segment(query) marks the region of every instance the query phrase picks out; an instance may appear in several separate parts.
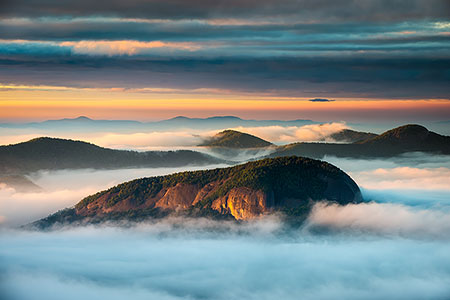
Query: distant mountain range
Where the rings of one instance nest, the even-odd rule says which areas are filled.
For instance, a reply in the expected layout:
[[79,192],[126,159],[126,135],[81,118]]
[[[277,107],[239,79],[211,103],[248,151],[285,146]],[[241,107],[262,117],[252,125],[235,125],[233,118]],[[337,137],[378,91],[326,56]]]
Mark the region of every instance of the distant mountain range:
[[[429,131],[424,127],[420,125],[409,124],[390,130],[380,135],[376,134],[345,129],[335,133],[331,134],[328,138],[341,142],[341,143],[304,142],[294,143],[282,146],[275,146],[269,142],[252,135],[231,130],[227,130],[220,133],[215,136],[201,145],[204,146],[212,147],[212,151],[218,151],[216,148],[220,148],[219,151],[224,157],[232,158],[231,154],[236,155],[236,149],[244,149],[269,147],[276,150],[268,156],[270,157],[289,156],[294,155],[315,158],[323,158],[324,156],[353,157],[390,157],[409,152],[426,152],[446,154],[450,154],[450,137],[440,135],[436,133]],[[231,155],[226,155],[227,147]]]
[[450,154],[450,137],[441,135],[427,130],[424,126],[410,124],[390,130],[382,134],[366,140],[348,144],[324,143],[294,143],[279,147],[274,153],[270,154],[270,157],[275,157],[296,155],[314,158],[322,158],[327,155],[330,156],[359,158],[362,157],[391,157],[403,154],[409,152],[422,152],[442,154]]
[[[270,142],[253,135],[233,130],[224,130],[199,145],[200,146],[219,148],[225,148],[246,149],[270,147],[275,145]],[[324,138],[324,139],[331,139],[336,142],[347,143],[361,142],[379,136],[373,133],[361,132],[348,129],[343,129]]]
[[272,146],[273,144],[260,138],[253,135],[248,134],[233,130],[226,130],[217,134],[203,143],[198,146],[216,147],[237,148],[258,148]]
[[33,227],[46,228],[59,224],[99,222],[123,219],[137,221],[149,217],[164,217],[171,214],[190,216],[203,216],[241,220],[247,220],[269,213],[280,212],[287,216],[300,220],[304,219],[315,202],[327,199],[341,204],[356,203],[362,201],[360,191],[356,183],[345,173],[329,163],[311,159],[295,157],[285,157],[283,158],[265,159],[227,168],[190,172],[186,172],[163,176],[138,179],[124,183],[85,198],[72,208],[64,210],[32,224]]
[[91,168],[100,169],[114,169],[138,167],[176,167],[190,165],[207,165],[211,164],[224,163],[224,161],[209,155],[194,151],[187,150],[167,151],[150,151],[142,152],[118,150],[103,148],[86,142],[53,138],[44,137],[17,144],[4,146],[0,146],[0,174],[22,174],[42,170],[71,169]]
[[[264,156],[272,157],[289,156],[294,155],[315,158],[322,158],[327,155],[341,157],[391,157],[410,152],[421,152],[450,154],[450,137],[428,131],[425,127],[418,125],[406,125],[388,131],[380,135],[348,131],[341,133],[341,137],[355,139],[360,141],[345,144],[341,143],[295,143],[282,146],[274,146],[269,142],[248,134],[229,130],[223,132],[204,144],[209,147],[214,154],[227,159],[222,159],[203,153],[189,150],[137,152],[104,148],[86,142],[44,137],[13,145],[0,146],[0,173],[6,175],[21,175],[40,170],[77,169],[85,168],[106,169],[115,169],[139,167],[177,167],[189,165],[207,165],[237,161]],[[238,158],[242,151],[248,158],[243,157]],[[221,150],[216,154],[216,148]]]
[[113,130],[117,132],[125,132],[139,130],[162,130],[186,128],[187,129],[222,129],[232,127],[246,126],[247,127],[272,126],[276,125],[283,126],[300,126],[319,123],[309,120],[292,120],[288,121],[278,120],[247,120],[232,116],[217,116],[205,118],[190,118],[182,116],[160,121],[150,122],[142,122],[126,120],[94,120],[84,116],[71,119],[66,118],[57,120],[49,120],[41,122],[23,123],[0,123],[0,128],[29,128],[62,131],[92,130],[103,131],[108,131]]

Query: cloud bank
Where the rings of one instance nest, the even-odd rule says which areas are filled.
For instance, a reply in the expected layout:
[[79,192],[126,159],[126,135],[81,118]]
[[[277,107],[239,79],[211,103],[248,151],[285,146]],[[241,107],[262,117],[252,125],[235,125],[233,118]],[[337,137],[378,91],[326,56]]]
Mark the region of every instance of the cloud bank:
[[450,186],[448,182],[450,177],[450,169],[445,167],[433,168],[396,167],[388,169],[381,168],[371,171],[362,171],[358,173],[352,173],[353,176],[358,178],[358,180],[363,187],[370,189],[402,189],[435,190],[450,190]]
[[86,0],[81,0],[77,2],[64,1],[14,0],[2,1],[1,15],[18,17],[31,16],[37,17],[42,16],[119,16],[133,18],[166,19],[212,19],[216,18],[225,19],[248,19],[269,18],[289,20],[300,20],[306,23],[319,20],[323,22],[346,22],[358,20],[362,20],[375,22],[380,21],[392,21],[399,20],[403,21],[432,18],[441,18],[446,19],[449,6],[445,0],[417,0],[413,1],[401,0],[396,1],[395,5],[373,0],[352,1],[348,0],[328,0],[319,2],[312,0],[283,0],[279,1],[269,0],[256,1],[252,0],[229,0],[209,1],[199,0],[187,2],[180,0],[173,0],[169,1],[157,0],[148,1],[142,0],[136,0],[130,3],[125,3],[119,0],[109,1],[107,6],[103,2],[93,3]]
[[108,297],[115,299],[127,298],[138,299],[296,299],[300,296],[304,299],[335,299],[337,295],[350,299],[444,299],[450,292],[450,263],[448,259],[450,248],[448,241],[432,240],[428,241],[370,236],[342,236],[295,234],[285,238],[273,236],[270,230],[262,234],[222,233],[210,234],[183,230],[181,235],[153,224],[146,227],[128,229],[112,228],[80,228],[47,233],[27,232],[0,232],[0,265],[2,274],[0,289],[2,299],[11,300],[19,299],[23,300],[32,299],[37,295],[50,299],[98,299]]
[[122,149],[128,149],[143,150],[155,148],[174,147],[191,147],[199,145],[206,139],[211,137],[224,129],[231,129],[251,134],[267,140],[273,143],[282,144],[305,141],[332,141],[328,136],[343,129],[350,128],[344,123],[338,123],[333,123],[317,124],[301,126],[272,126],[223,128],[219,130],[213,130],[207,129],[203,130],[193,129],[141,132],[130,132],[126,133],[114,132],[79,132],[84,130],[79,128],[76,132],[69,131],[64,133],[47,130],[38,130],[30,128],[25,130],[18,130],[13,134],[11,129],[0,129],[0,134],[2,138],[2,144],[7,145],[27,141],[36,137],[47,136],[87,141],[103,147]]
[[63,47],[71,47],[73,52],[78,54],[97,55],[106,55],[110,56],[115,55],[133,55],[147,53],[154,49],[161,49],[165,51],[181,50],[194,51],[199,49],[202,47],[193,43],[185,42],[169,42],[153,41],[149,42],[131,41],[123,40],[125,41],[87,41],[65,42],[58,44]]
[[448,184],[448,179],[450,175],[450,163],[449,156],[445,155],[432,155],[424,153],[408,153],[398,157],[385,159],[357,159],[339,158],[328,156],[323,159],[339,167],[351,175],[351,176],[362,188],[373,190],[400,190],[405,191],[410,190],[418,192],[421,190],[425,192],[438,191],[448,191],[450,187]]
[[341,123],[333,122],[334,123],[314,124],[302,126],[290,126],[286,127],[280,126],[250,127],[237,127],[232,129],[254,135],[277,144],[284,144],[296,142],[333,141],[329,136],[334,133],[341,131],[341,130],[349,128],[345,123]]
[[399,204],[389,203],[375,203],[351,204],[343,206],[323,202],[315,205],[308,219],[307,228],[321,227],[339,231],[353,231],[368,232],[386,235],[396,235],[410,237],[441,238],[450,239],[450,210],[426,209],[417,209]]
[[[29,232],[0,228],[0,298],[7,300],[32,300],[38,295],[47,299],[171,299],[243,299],[247,300],[266,299],[336,299],[336,295],[346,299],[445,299],[450,293],[450,204],[441,199],[449,199],[448,189],[444,190],[440,199],[431,199],[434,190],[417,190],[412,194],[404,194],[400,188],[394,198],[391,190],[378,189],[373,197],[390,203],[375,202],[343,206],[326,203],[317,203],[303,228],[287,230],[276,216],[241,224],[200,219],[173,218],[118,227],[114,223],[103,226],[75,228],[67,227],[52,232]],[[444,157],[429,157],[417,155],[404,160],[366,161],[336,161],[336,165],[351,169],[353,173],[369,171],[365,176],[378,180],[380,167],[388,171],[382,174],[383,180],[398,178],[409,179],[416,177],[425,181],[441,173],[445,175],[449,160]],[[153,175],[176,170],[154,170],[88,171],[47,173],[35,174],[34,180],[49,191],[62,189],[72,184],[72,193],[93,183],[106,185],[129,178]],[[408,205],[408,198],[421,193],[428,205]],[[23,201],[13,194],[14,199],[7,206]],[[418,173],[412,177],[409,168]]]

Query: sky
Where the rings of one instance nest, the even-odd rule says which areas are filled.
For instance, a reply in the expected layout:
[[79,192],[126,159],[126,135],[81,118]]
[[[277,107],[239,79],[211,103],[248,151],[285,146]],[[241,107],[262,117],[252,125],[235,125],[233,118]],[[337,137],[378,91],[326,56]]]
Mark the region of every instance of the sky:
[[[204,117],[214,115],[236,115],[244,118],[265,119],[312,119],[320,121],[360,121],[364,120],[439,121],[450,120],[450,3],[445,0],[406,0],[386,1],[364,0],[237,0],[193,1],[171,0],[130,1],[6,0],[0,2],[0,121],[8,122],[51,119],[86,115],[92,118],[154,120],[177,116]],[[309,101],[316,98],[335,101]]]

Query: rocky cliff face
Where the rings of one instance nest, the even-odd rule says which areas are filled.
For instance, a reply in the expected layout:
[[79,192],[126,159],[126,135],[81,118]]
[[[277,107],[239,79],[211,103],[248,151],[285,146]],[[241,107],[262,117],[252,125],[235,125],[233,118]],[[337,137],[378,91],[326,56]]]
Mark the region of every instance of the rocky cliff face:
[[314,201],[329,200],[343,204],[361,201],[360,190],[354,181],[346,174],[334,166],[322,161],[296,157],[282,157],[284,158],[266,159],[229,168],[179,173],[166,176],[139,179],[122,184],[88,197],[79,202],[71,212],[76,219],[85,218],[108,219],[112,214],[126,216],[135,215],[144,211],[152,214],[164,212],[174,213],[195,211],[204,213],[211,212],[215,215],[231,216],[237,220],[248,220],[262,215],[279,211],[287,213],[304,214]]
[[[108,206],[108,200],[115,194],[106,194],[100,197],[86,206],[75,210],[77,214],[83,216],[88,216],[106,214],[113,212],[125,212],[136,209],[157,208],[176,211],[185,210],[194,207],[198,203],[212,196],[221,182],[214,182],[208,184],[201,188],[195,185],[180,183],[174,186],[160,191],[156,197],[149,198],[143,203],[137,206],[132,197],[127,198],[112,206]],[[212,201],[210,208],[222,214],[229,214],[238,220],[245,220],[253,218],[265,213],[269,213],[273,208],[273,196],[269,195],[261,190],[255,190],[246,187],[232,188],[228,193]]]
[[211,207],[212,209],[216,210],[222,214],[231,214],[236,220],[247,220],[269,212],[273,209],[273,201],[269,195],[260,190],[255,190],[245,187],[231,189],[226,195],[213,201]]

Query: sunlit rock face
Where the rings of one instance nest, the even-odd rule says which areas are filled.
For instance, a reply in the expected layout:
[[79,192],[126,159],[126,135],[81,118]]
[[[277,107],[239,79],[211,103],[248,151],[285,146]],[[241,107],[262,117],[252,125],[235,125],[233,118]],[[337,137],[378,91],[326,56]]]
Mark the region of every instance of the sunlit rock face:
[[198,186],[180,183],[179,183],[173,187],[167,189],[167,190],[158,202],[156,202],[155,207],[159,207],[165,209],[186,209],[190,207],[193,203],[199,191],[199,187]]
[[238,220],[247,220],[268,212],[272,209],[273,201],[269,195],[260,190],[255,190],[243,187],[233,189],[224,196],[214,200],[211,207],[215,210],[225,214],[228,213]]
[[[146,217],[163,216],[173,213],[184,213],[205,216],[228,216],[237,220],[248,220],[266,214],[278,212],[285,213],[291,216],[304,216],[315,202],[327,200],[341,204],[361,202],[361,193],[356,183],[345,173],[333,165],[322,161],[298,157],[283,157],[256,161],[228,168],[178,173],[165,176],[144,178],[127,182],[85,198],[76,205],[74,209],[66,211],[65,221],[94,218],[98,221],[121,218],[129,219]],[[56,214],[49,218],[58,222],[60,217]]]

